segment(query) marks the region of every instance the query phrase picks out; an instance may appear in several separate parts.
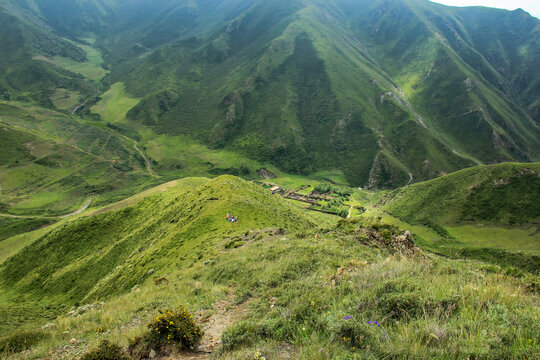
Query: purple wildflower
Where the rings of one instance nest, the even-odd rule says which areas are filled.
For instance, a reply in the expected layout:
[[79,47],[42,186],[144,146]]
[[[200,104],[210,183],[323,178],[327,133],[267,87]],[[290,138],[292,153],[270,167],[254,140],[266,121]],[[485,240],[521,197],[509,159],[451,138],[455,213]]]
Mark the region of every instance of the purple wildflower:
[[352,319],[352,316],[347,316],[343,318],[346,320],[351,319]]
[[376,324],[379,328],[380,326],[380,324],[376,321],[368,321],[368,324]]

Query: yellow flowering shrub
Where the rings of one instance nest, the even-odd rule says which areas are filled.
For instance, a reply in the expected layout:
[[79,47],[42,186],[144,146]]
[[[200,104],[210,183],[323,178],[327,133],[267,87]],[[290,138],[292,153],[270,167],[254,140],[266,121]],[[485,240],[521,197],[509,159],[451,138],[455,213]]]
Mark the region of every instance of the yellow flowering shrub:
[[200,328],[195,322],[192,315],[181,305],[174,310],[161,311],[161,314],[148,324],[150,332],[149,336],[152,341],[163,344],[167,343],[176,345],[182,348],[189,348],[193,349],[198,345],[202,338],[203,334]]

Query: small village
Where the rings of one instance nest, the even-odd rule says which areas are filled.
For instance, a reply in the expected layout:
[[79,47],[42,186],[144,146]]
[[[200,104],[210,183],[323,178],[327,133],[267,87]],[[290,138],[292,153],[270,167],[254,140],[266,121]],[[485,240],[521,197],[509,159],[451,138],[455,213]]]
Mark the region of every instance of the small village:
[[338,215],[342,217],[350,217],[353,206],[347,203],[350,199],[351,194],[349,190],[332,185],[328,183],[323,183],[316,185],[303,185],[293,190],[289,190],[278,184],[267,181],[253,181],[256,183],[269,190],[274,194],[279,195],[287,199],[306,204],[305,208],[313,211],[317,211],[330,214]]

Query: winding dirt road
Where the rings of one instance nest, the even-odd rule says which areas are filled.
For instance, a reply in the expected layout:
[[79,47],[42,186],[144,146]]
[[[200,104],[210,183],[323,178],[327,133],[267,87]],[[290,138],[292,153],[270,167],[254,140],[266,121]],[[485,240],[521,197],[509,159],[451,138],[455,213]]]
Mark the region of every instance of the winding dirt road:
[[67,214],[55,216],[51,216],[31,215],[18,215],[6,214],[0,213],[0,217],[12,218],[25,219],[58,219],[58,218],[62,219],[77,215],[81,213],[87,209],[90,205],[92,201],[92,199],[88,199],[88,201],[84,204],[77,210],[73,212]]

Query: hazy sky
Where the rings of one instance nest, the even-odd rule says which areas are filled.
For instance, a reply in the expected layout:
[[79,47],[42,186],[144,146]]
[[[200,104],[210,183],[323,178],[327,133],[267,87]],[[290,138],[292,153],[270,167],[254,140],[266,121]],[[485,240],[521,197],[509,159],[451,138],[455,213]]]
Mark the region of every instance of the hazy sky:
[[431,1],[447,5],[458,6],[484,6],[500,8],[511,10],[513,10],[517,8],[521,8],[537,18],[540,18],[540,0],[431,0]]

